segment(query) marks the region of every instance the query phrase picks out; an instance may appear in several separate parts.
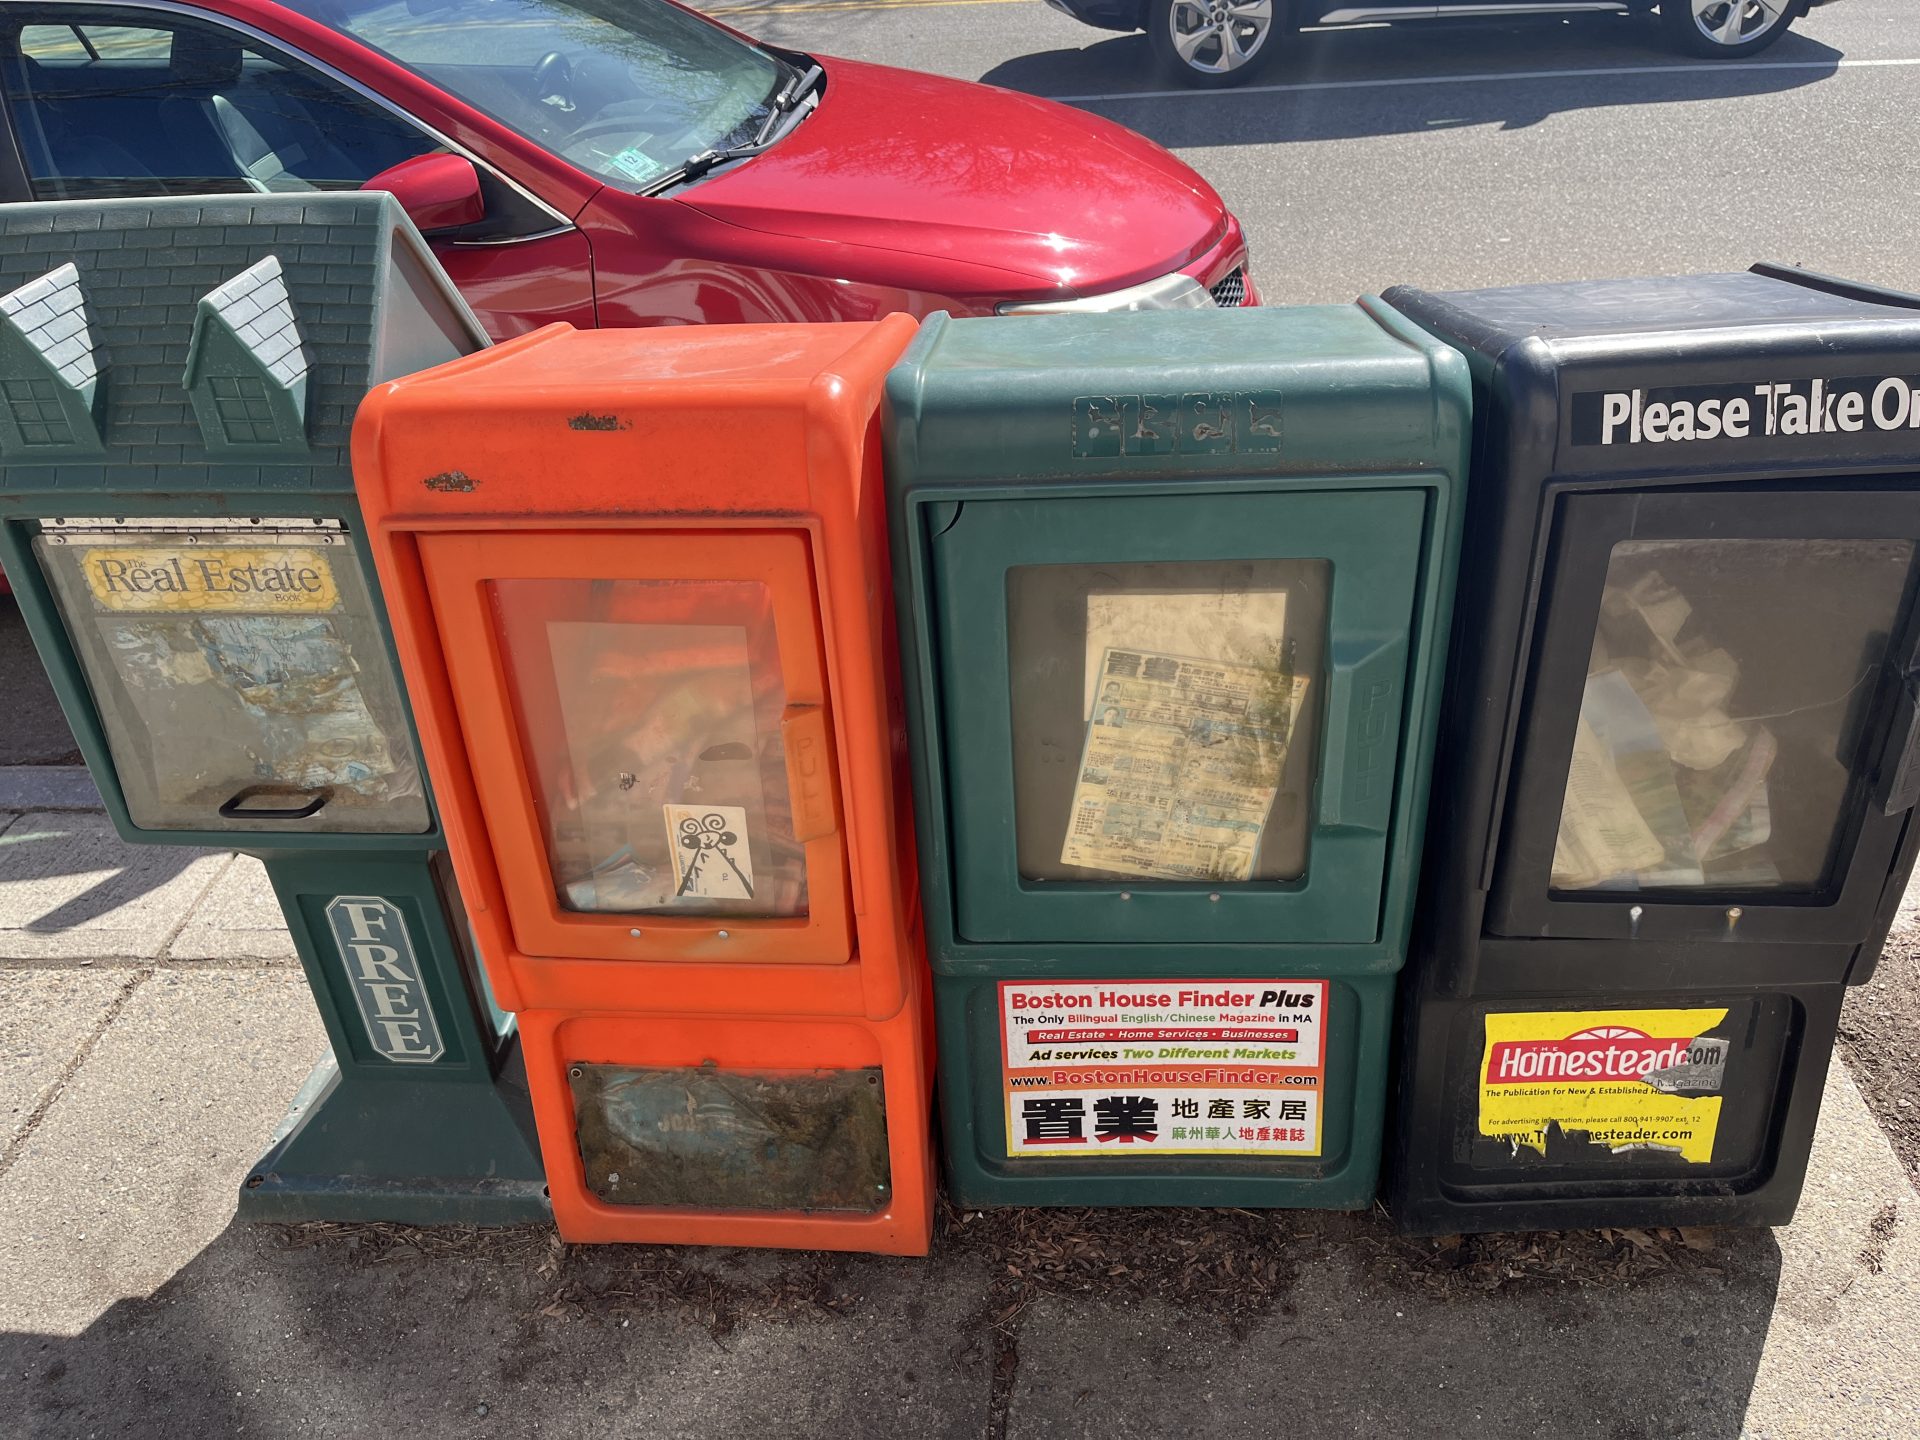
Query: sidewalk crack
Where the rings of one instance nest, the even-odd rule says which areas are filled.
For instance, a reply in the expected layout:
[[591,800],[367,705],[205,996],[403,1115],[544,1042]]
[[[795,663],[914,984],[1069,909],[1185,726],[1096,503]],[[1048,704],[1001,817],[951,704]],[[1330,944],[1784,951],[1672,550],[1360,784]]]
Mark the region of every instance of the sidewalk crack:
[[1019,1363],[1020,1318],[1016,1318],[1004,1328],[996,1326],[992,1334],[990,1354],[991,1376],[985,1431],[986,1440],[1005,1440],[1010,1423],[1013,1398]]
[[156,966],[167,966],[171,964],[173,947],[191,922],[200,905],[205,902],[222,879],[239,859],[238,852],[228,852],[225,865],[217,866],[203,888],[185,908],[182,916],[166,935],[158,948],[154,962]]
[[1017,1285],[1002,1275],[989,1284],[985,1310],[980,1318],[986,1329],[989,1372],[989,1393],[983,1440],[1005,1440],[1011,1420],[1011,1412],[1020,1359],[1019,1348],[1026,1312],[1039,1296],[1037,1290],[1024,1277]]
[[134,993],[155,971],[149,965],[134,973],[120,988],[88,1035],[32,1110],[19,1134],[0,1151],[0,1181],[5,1178],[46,1116],[65,1092],[72,1079],[125,1008]]

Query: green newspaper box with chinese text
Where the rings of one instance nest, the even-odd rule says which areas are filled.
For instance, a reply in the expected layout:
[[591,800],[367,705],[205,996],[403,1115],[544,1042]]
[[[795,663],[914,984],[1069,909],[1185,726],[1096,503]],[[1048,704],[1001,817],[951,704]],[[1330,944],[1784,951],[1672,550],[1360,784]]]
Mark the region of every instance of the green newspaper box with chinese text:
[[926,919],[936,990],[943,1114],[954,1195],[961,1204],[1153,1204],[1364,1207],[1375,1193],[1396,974],[1405,958],[1454,575],[1471,410],[1465,363],[1372,299],[1341,307],[929,321],[889,379],[886,440]]
[[484,347],[488,340],[394,200],[382,194],[338,193],[84,201],[0,206],[0,559],[109,814],[129,842],[235,848],[263,858],[332,1046],[240,1192],[244,1218],[496,1223],[536,1220],[550,1213],[514,1034],[484,990],[429,793],[355,499],[347,452],[352,415],[371,386]]

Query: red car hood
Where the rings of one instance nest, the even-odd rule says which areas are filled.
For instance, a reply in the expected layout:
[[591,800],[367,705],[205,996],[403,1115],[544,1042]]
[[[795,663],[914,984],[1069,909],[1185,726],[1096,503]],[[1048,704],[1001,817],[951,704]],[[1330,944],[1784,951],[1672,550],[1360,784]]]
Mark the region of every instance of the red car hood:
[[683,192],[680,202],[729,224],[774,234],[949,259],[1007,274],[1010,298],[1103,292],[1177,270],[1218,243],[1227,225],[1225,206],[1204,179],[1157,144],[1099,117],[1015,92],[880,66],[833,59],[819,106],[771,150]]

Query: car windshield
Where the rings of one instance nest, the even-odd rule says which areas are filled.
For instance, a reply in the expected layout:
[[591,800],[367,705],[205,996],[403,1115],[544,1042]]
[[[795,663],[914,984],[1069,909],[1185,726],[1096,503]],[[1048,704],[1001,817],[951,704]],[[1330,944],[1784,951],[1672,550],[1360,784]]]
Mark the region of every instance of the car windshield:
[[604,180],[634,190],[651,189],[696,154],[753,141],[790,69],[782,60],[689,13],[657,0],[305,0],[300,9],[420,74],[462,101]]

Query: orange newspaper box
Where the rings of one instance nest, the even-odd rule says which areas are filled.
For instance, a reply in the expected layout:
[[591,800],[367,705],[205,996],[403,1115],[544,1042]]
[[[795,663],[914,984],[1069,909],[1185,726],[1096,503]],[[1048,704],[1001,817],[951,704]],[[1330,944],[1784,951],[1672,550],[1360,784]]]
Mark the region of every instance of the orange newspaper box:
[[459,879],[495,996],[518,1016],[556,1219],[567,1240],[780,1245],[924,1254],[931,1223],[929,1008],[896,671],[877,420],[884,377],[915,331],[909,318],[874,323],[579,332],[557,325],[377,390],[361,407],[354,434],[354,474]]

